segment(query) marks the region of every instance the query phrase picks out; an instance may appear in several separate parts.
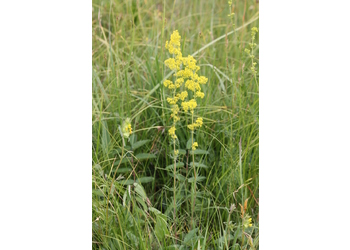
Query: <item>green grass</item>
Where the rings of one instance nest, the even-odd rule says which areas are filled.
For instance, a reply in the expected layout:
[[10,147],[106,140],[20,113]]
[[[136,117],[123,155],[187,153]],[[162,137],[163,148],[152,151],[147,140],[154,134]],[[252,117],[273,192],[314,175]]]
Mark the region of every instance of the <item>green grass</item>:
[[[255,78],[250,69],[252,62],[245,50],[251,41],[251,27],[259,27],[258,4],[254,1],[233,1],[235,15],[231,18],[227,1],[198,1],[171,1],[139,0],[113,1],[93,0],[92,25],[92,147],[92,243],[93,249],[200,249],[239,249],[259,249],[259,72]],[[195,160],[203,165],[196,167],[198,174],[196,194],[192,190],[193,173],[190,150],[186,147],[191,136],[186,126],[186,118],[178,123],[176,132],[179,139],[180,156],[177,167],[176,196],[176,218],[174,222],[172,159],[168,129],[172,124],[170,109],[166,99],[169,93],[162,83],[170,72],[163,63],[169,56],[164,46],[173,30],[178,30],[181,36],[183,56],[194,55],[201,74],[210,80],[202,87],[205,97],[198,101],[196,115],[203,117],[204,125],[195,133],[195,138],[204,153],[195,155]],[[129,140],[122,138],[119,128],[127,117],[131,118],[133,133]],[[243,229],[240,204],[243,205],[247,198],[247,212],[252,218],[253,226]],[[191,224],[192,200],[195,194],[194,225]],[[258,72],[259,45],[253,51]],[[259,44],[258,33],[255,42]]]

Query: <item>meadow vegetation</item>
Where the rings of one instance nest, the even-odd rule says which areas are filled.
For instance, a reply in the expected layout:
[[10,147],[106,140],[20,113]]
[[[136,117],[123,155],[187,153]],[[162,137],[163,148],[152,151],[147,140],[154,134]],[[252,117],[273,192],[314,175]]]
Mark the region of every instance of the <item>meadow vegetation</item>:
[[259,8],[257,0],[195,0],[191,1],[139,0],[92,0],[92,249],[259,249],[259,29]]

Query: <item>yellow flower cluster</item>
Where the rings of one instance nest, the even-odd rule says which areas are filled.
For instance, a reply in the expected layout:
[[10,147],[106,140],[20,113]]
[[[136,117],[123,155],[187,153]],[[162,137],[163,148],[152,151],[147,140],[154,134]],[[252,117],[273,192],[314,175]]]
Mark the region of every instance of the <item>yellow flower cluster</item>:
[[130,118],[126,118],[122,125],[122,131],[124,138],[128,138],[132,133],[132,130]]
[[166,43],[165,48],[168,49],[169,53],[173,54],[177,54],[176,55],[180,53],[181,55],[181,52],[179,48],[180,46],[180,42],[181,36],[180,36],[178,31],[176,29],[171,36],[170,42],[166,41]]
[[192,57],[194,56],[189,55],[188,57],[184,58],[183,59],[183,63],[186,67],[187,68],[193,71],[197,72],[200,68],[200,67],[196,65],[196,60]]
[[172,113],[171,116],[174,120],[174,122],[178,121],[180,118],[178,116],[179,109],[178,105],[174,105],[171,109]]
[[[196,92],[202,93],[200,84],[207,84],[205,83],[209,80],[205,77],[203,76],[199,76],[197,75],[199,74],[195,73],[199,68],[199,66],[194,66],[188,65],[190,66],[186,66],[186,68],[182,70],[179,70],[175,75],[184,79],[188,79],[185,84],[185,87],[195,93],[195,96],[203,98],[204,96],[204,94],[196,95]],[[194,62],[195,64],[195,60],[193,58]]]
[[192,145],[192,150],[196,150],[196,147],[198,147],[198,143],[196,142],[195,141]]
[[[166,80],[163,82],[164,86],[170,89],[175,89],[180,88],[186,79],[185,88],[194,92],[196,98],[197,97],[203,98],[204,94],[201,90],[200,84],[204,84],[209,80],[203,76],[198,76],[197,71],[201,68],[196,65],[196,60],[190,55],[183,57],[181,52],[180,45],[180,41],[181,37],[176,29],[171,36],[171,40],[166,42],[165,48],[168,49],[169,53],[173,54],[173,58],[169,58],[164,62],[167,67],[172,70],[176,70],[174,76],[178,77],[174,84],[171,80]],[[197,95],[196,92],[200,92]]]
[[183,101],[184,101],[187,96],[188,96],[188,92],[187,91],[183,91],[183,92],[176,94],[176,96],[172,98],[170,97],[167,98],[167,102],[172,105],[175,105],[177,103],[179,99]]
[[[189,55],[187,57],[183,57],[181,52],[180,43],[181,37],[176,29],[171,36],[170,41],[166,41],[165,47],[173,57],[165,60],[164,64],[171,70],[175,71],[174,77],[176,77],[175,82],[168,80],[163,81],[163,86],[173,91],[173,96],[167,98],[167,102],[171,105],[173,105],[171,118],[172,117],[174,121],[174,125],[169,129],[169,134],[173,139],[177,138],[175,134],[175,124],[179,119],[178,113],[179,109],[177,104],[180,99],[181,101],[181,106],[185,112],[190,111],[193,117],[194,110],[197,106],[196,98],[204,98],[204,94],[201,90],[201,84],[206,84],[208,80],[205,76],[199,76],[197,73],[200,67],[196,65],[197,61],[193,56]],[[202,126],[202,120],[197,120],[195,123],[187,126],[193,131],[196,128]],[[193,99],[186,101],[185,100],[189,95],[187,91],[188,90],[193,92]],[[182,88],[183,83],[185,83],[185,90],[180,93],[176,93],[176,89]]]
[[252,225],[252,217],[251,219],[249,215],[245,216],[244,215],[243,221],[243,225],[245,228],[252,227],[253,223]]
[[176,80],[175,83],[175,85],[172,81],[168,80],[165,80],[163,83],[164,86],[169,88],[170,89],[176,89],[181,87],[184,81],[184,79],[182,78],[180,78]]
[[197,126],[201,127],[203,124],[203,118],[197,118],[196,122]]
[[189,109],[191,113],[193,113],[195,108],[197,107],[197,103],[195,99],[192,99],[186,102],[182,102],[181,105],[182,106],[184,111],[187,112]]
[[252,65],[251,68],[250,68],[254,76],[256,76],[257,72],[255,67],[257,63],[254,61],[255,55],[253,53],[254,47],[258,46],[257,45],[254,41],[255,40],[255,36],[258,31],[259,30],[255,27],[254,26],[251,30],[251,35],[252,41],[249,45],[251,49],[247,49],[247,47],[244,51],[248,54],[252,61]]
[[174,127],[176,126],[172,126],[169,130],[169,135],[174,139],[178,138],[177,137],[175,133],[176,128]]
[[204,97],[204,93],[199,91],[195,93],[195,97],[205,98]]
[[197,118],[196,122],[187,126],[189,129],[193,131],[195,128],[201,127],[203,123],[203,119],[201,118]]
[[249,225],[247,226],[252,227],[252,218],[250,218],[248,219]]
[[180,42],[181,36],[180,36],[178,31],[176,29],[171,36],[170,42],[166,41],[166,43],[165,48],[168,49],[169,53],[174,55],[175,58],[170,58],[166,60],[164,62],[166,66],[172,70],[180,70],[181,65],[183,60],[181,51],[180,46]]

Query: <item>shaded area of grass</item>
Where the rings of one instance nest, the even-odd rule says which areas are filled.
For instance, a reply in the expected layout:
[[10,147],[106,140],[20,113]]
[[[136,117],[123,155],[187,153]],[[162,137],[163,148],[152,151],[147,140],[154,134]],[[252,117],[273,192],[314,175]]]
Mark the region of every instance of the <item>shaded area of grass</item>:
[[[254,1],[233,1],[234,18],[228,17],[230,10],[227,1],[157,1],[145,0],[111,1],[93,0],[92,25],[92,87],[93,91],[92,106],[93,146],[92,150],[93,228],[93,249],[197,249],[199,244],[202,249],[258,249],[259,183],[259,72],[254,79],[251,69],[251,60],[245,50],[251,41],[251,27],[258,27],[258,4]],[[182,37],[182,50],[184,55],[193,54],[201,67],[200,74],[208,77],[209,81],[202,89],[206,97],[200,101],[196,114],[204,119],[203,127],[194,135],[204,153],[195,155],[195,160],[204,165],[197,168],[200,179],[197,184],[195,215],[195,228],[190,227],[192,167],[189,163],[190,151],[186,145],[191,135],[186,127],[190,117],[183,116],[177,127],[180,155],[177,182],[177,218],[173,222],[173,183],[170,141],[167,131],[171,125],[170,108],[166,101],[168,94],[161,83],[170,72],[163,64],[168,55],[164,47],[166,41],[176,28]],[[133,133],[129,141],[121,137],[119,127],[127,117],[131,118]],[[243,228],[241,207],[247,199],[245,213],[252,217],[253,227]],[[258,63],[258,44],[253,52]],[[257,34],[255,42],[259,44]],[[177,233],[173,231],[175,223]],[[139,184],[133,184],[135,179]]]

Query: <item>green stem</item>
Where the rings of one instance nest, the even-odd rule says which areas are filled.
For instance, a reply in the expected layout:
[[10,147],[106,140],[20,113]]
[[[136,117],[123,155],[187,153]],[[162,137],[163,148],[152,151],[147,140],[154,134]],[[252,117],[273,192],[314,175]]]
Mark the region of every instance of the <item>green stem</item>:
[[[196,192],[196,175],[197,177],[196,170],[194,160],[194,152],[192,152],[192,162],[194,171],[194,175],[193,190],[194,190],[193,201],[192,209],[191,218],[192,229],[196,228],[195,227],[193,219],[194,210],[195,208]],[[193,144],[193,138],[194,130],[191,130],[191,139],[192,143],[191,147]],[[194,121],[194,113],[192,110],[192,125]],[[193,149],[192,151],[194,151]]]
[[108,234],[108,213],[109,201],[111,192],[114,182],[117,172],[117,170],[120,166],[123,158],[124,156],[124,138],[122,138],[123,142],[121,157],[121,158],[117,167],[113,176],[109,190],[107,198],[106,209],[106,237]]
[[[175,241],[176,244],[176,237],[177,239],[176,232],[176,157],[176,140],[175,137],[173,141],[174,145],[174,191],[173,189],[174,193],[173,203],[174,209],[173,213],[174,221],[174,225]],[[174,114],[173,124],[174,128],[176,124],[175,116]],[[176,89],[175,87],[173,94],[173,98],[175,98],[176,93]]]

